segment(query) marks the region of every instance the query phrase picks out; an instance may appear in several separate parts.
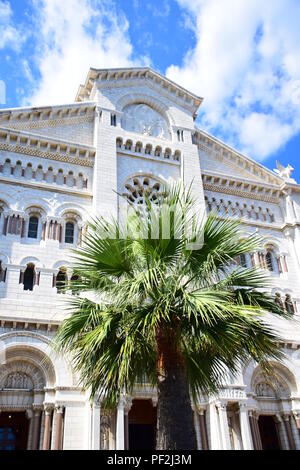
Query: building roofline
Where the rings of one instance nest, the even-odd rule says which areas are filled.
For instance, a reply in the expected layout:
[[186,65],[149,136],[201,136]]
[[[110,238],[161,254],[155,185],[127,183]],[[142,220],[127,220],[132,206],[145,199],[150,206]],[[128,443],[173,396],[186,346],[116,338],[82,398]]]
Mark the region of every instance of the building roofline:
[[42,111],[42,112],[66,108],[76,108],[82,106],[91,107],[96,106],[96,102],[90,101],[81,101],[79,102],[75,102],[71,103],[54,105],[32,106],[21,107],[5,108],[0,108],[0,115],[3,114],[11,114],[23,112],[30,112],[28,113]]
[[95,81],[102,77],[108,78],[113,78],[117,77],[125,79],[129,76],[132,78],[151,78],[157,82],[155,83],[164,83],[168,85],[167,89],[171,95],[171,89],[174,89],[175,95],[177,98],[182,96],[186,102],[186,104],[192,101],[194,110],[195,113],[203,101],[203,98],[198,96],[172,81],[150,67],[130,67],[126,68],[110,68],[104,69],[90,68],[84,84],[80,85],[76,96],[75,100],[78,101],[89,96]]
[[235,149],[231,146],[227,144],[220,139],[197,127],[195,127],[196,132],[198,132],[204,135],[208,138],[214,141],[221,146],[230,152],[233,153],[242,159],[249,162],[249,164],[259,168],[263,171],[268,173],[272,178],[277,179],[279,185],[285,182],[284,178],[277,174],[273,171],[263,165],[252,158],[246,155]]

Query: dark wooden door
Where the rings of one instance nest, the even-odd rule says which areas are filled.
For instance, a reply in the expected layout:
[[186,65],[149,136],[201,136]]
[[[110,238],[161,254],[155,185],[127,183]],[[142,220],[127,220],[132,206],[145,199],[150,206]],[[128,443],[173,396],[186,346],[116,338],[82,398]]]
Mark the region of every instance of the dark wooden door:
[[132,408],[129,413],[129,450],[155,450],[156,425],[156,408],[152,406],[151,400],[133,400]]
[[25,412],[10,413],[8,412],[0,412],[0,451],[7,450],[26,450],[27,446],[28,437],[29,421],[26,417]]
[[263,450],[280,450],[280,444],[276,427],[276,424],[273,416],[260,416],[258,421],[262,444]]

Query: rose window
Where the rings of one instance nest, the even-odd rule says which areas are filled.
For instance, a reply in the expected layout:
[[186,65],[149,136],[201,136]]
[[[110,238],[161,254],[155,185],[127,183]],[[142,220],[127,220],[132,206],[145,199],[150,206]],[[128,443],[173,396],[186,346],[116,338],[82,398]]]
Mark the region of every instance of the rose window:
[[153,178],[144,176],[139,176],[129,179],[125,185],[125,190],[122,195],[127,199],[129,203],[139,205],[145,205],[145,198],[148,198],[151,203],[157,203],[158,199],[161,194],[163,185],[157,180]]

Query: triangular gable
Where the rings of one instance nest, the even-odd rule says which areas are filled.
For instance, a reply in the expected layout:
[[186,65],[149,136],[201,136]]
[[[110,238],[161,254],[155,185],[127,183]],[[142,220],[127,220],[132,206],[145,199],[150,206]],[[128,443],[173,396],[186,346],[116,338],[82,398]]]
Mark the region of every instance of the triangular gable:
[[199,107],[204,99],[187,90],[159,73],[148,67],[133,67],[131,68],[100,69],[90,68],[84,85],[80,85],[75,100],[78,101],[89,101],[94,95],[95,87],[113,87],[121,83],[126,86],[129,82],[131,86],[135,86],[142,82],[145,85],[149,84],[150,88],[155,89],[163,93],[167,93],[170,99],[176,102],[181,106],[188,109],[195,117]]

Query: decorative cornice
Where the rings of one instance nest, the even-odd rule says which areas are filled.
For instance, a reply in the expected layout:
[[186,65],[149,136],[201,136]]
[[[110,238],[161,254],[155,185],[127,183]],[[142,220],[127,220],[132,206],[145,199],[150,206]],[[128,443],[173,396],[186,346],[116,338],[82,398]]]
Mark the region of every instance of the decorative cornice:
[[52,119],[36,121],[28,121],[30,120],[18,122],[13,121],[7,122],[0,122],[6,127],[10,129],[22,130],[47,128],[60,127],[68,125],[77,125],[87,123],[94,123],[94,115],[90,116],[76,116],[68,118],[56,119]]
[[214,174],[203,173],[202,176],[204,190],[238,196],[242,198],[247,198],[277,204],[280,202],[279,195],[280,197],[280,188],[272,186],[264,185],[263,183],[255,182],[248,182],[248,181],[230,177],[212,175]]
[[[50,339],[36,331],[43,331],[42,328],[45,327],[45,332],[56,331],[59,326],[61,322],[52,322],[50,319],[45,322],[42,320],[35,320],[27,318],[21,320],[17,320],[8,317],[6,318],[1,315],[1,319],[0,324],[1,328],[9,328],[9,331],[1,334],[0,336],[2,340],[7,337],[12,335],[17,336],[22,336],[33,337],[38,338],[45,342],[50,343]],[[19,329],[16,331],[11,331],[11,323],[14,330]],[[24,328],[21,331],[20,328]]]
[[223,142],[199,129],[195,129],[194,138],[194,142],[198,147],[201,150],[210,155],[213,155],[220,162],[224,161],[230,164],[234,164],[235,168],[239,168],[251,181],[251,179],[255,181],[260,178],[268,184],[281,186],[284,180],[273,172],[255,161],[237,151]]
[[36,107],[12,108],[0,110],[0,124],[6,123],[5,125],[15,123],[13,124],[20,123],[20,124],[27,123],[32,124],[47,120],[53,120],[84,117],[93,116],[96,108],[96,104],[90,101],[86,103],[82,102],[63,105],[46,106]]
[[76,164],[82,166],[93,167],[93,161],[96,152],[94,147],[74,143],[32,134],[9,129],[4,127],[0,127],[0,150],[34,156],[47,159]]
[[90,191],[69,187],[65,185],[63,186],[52,183],[46,183],[39,181],[39,182],[24,180],[26,179],[14,179],[10,177],[4,177],[0,175],[0,182],[4,184],[21,186],[24,187],[28,187],[41,190],[67,194],[74,195],[91,199],[93,195]]

